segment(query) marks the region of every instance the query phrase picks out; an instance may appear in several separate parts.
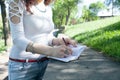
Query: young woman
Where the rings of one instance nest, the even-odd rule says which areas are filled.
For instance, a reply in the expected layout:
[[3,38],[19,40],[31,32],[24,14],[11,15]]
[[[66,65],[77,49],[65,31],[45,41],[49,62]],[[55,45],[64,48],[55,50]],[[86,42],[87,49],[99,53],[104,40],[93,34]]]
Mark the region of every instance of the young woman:
[[[13,44],[10,54],[9,59],[9,80],[42,80],[44,74],[48,63],[48,59],[47,56],[61,57],[65,57],[71,54],[72,52],[72,50],[68,47],[65,44],[62,38],[55,38],[51,32],[54,30],[54,25],[52,19],[52,10],[50,6],[50,3],[54,0],[9,0],[9,19],[11,31],[12,38]],[[71,45],[76,45],[75,41],[68,38],[65,38],[66,43],[73,44]]]

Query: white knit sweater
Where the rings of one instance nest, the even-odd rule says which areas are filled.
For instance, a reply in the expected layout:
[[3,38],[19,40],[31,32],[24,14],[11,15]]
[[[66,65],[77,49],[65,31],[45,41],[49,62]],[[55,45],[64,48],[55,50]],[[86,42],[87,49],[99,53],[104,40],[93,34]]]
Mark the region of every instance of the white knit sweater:
[[[10,13],[9,19],[11,31],[12,36],[13,44],[10,54],[10,57],[17,59],[35,59],[43,57],[45,55],[35,54],[34,54],[30,52],[26,52],[26,48],[29,43],[30,42],[34,42],[46,45],[51,45],[52,40],[54,37],[52,33],[51,33],[54,28],[54,25],[52,19],[52,10],[50,6],[45,6],[43,1],[39,4],[35,6],[32,6],[31,8],[31,12],[32,10],[33,14],[30,14],[30,13],[26,11],[24,3],[22,0],[9,0],[9,15]],[[19,23],[15,23],[11,20],[13,16],[17,16],[20,20],[19,19]],[[19,2],[16,2],[17,1]]]

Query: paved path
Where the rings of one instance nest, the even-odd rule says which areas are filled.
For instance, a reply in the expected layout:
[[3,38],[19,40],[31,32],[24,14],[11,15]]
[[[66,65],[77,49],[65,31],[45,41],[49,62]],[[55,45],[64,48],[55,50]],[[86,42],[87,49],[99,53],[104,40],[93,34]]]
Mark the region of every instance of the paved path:
[[57,61],[51,60],[50,64],[48,66],[45,76],[45,80],[120,80],[120,63],[114,62],[108,59],[102,55],[102,54],[95,51],[89,48],[87,48],[81,55],[79,59],[75,61],[73,61],[69,63],[65,63]]
[[[59,61],[51,60],[49,64],[46,72],[44,77],[46,77],[43,79],[48,80],[120,80],[120,63],[115,62],[110,60],[105,57],[100,53],[93,50],[89,48],[87,48],[81,55],[79,59],[78,60],[67,63],[64,63]],[[0,80],[4,80],[2,78],[1,79],[2,75],[6,76],[7,69],[6,66],[8,66],[4,63],[5,66],[1,67],[1,63],[0,62]]]
[[8,66],[7,68],[8,62],[8,55],[5,51],[5,53],[0,54],[0,80],[5,80],[5,79],[8,74]]

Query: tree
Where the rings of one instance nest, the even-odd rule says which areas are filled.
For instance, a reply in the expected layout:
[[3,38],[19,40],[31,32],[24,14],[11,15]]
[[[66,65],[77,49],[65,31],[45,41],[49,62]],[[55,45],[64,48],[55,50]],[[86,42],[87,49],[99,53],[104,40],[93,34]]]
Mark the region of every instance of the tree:
[[9,34],[8,21],[6,15],[7,17],[6,12],[5,0],[0,0],[1,10],[2,17],[3,25],[3,30],[5,43],[5,46],[7,46],[7,41]]
[[105,8],[104,4],[99,1],[98,2],[90,4],[89,8],[91,12],[95,14],[96,16],[97,14],[101,9]]
[[76,8],[79,1],[80,0],[57,0],[54,5],[53,12],[54,17],[53,15],[53,17],[54,21],[57,26],[60,26],[64,24],[65,25],[67,25],[72,11],[73,10]]
[[114,5],[119,6],[120,6],[120,0],[115,0]]
[[114,3],[115,0],[105,0],[105,3],[108,7],[111,3],[112,9],[111,7],[112,13],[112,17],[113,15]]
[[120,7],[120,0],[105,0],[104,2],[107,6],[111,5],[112,6],[111,10],[112,8],[112,17],[113,15],[113,11],[114,13],[113,9],[116,7]]
[[89,19],[90,15],[90,10],[85,6],[84,5],[82,12],[82,17],[85,22],[90,20],[90,17]]
[[120,0],[105,0],[104,3],[108,6],[111,4],[116,7],[120,6]]
[[83,7],[82,16],[83,19],[86,23],[86,21],[97,20],[98,18],[97,14],[101,9],[105,8],[104,4],[100,2],[96,2],[96,3],[89,4],[91,5],[87,8],[86,6]]

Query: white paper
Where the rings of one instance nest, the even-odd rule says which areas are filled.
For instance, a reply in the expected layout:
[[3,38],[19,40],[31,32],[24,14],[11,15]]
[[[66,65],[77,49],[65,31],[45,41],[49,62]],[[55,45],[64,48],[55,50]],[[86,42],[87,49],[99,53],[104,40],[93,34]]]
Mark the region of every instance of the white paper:
[[65,58],[61,58],[51,57],[50,58],[58,60],[65,62],[67,62],[78,59],[78,58],[84,50],[86,46],[85,46],[78,44],[77,47],[74,47],[70,45],[70,49],[71,48],[73,52],[72,55],[69,56]]

